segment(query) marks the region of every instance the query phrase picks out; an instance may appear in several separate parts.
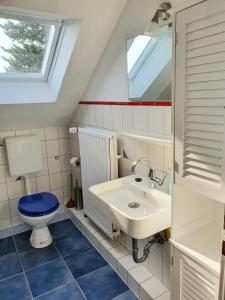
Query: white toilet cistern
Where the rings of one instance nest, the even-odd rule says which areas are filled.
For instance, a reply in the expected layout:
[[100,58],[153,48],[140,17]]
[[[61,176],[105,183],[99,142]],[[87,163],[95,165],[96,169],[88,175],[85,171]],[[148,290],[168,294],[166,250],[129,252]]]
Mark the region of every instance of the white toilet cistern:
[[9,172],[12,177],[23,177],[24,179],[25,195],[19,199],[18,210],[22,219],[33,228],[33,230],[30,239],[32,246],[36,248],[42,248],[52,244],[52,238],[47,225],[53,218],[58,208],[59,204],[58,199],[53,194],[46,192],[36,193],[32,194],[30,176],[39,173],[43,168],[43,162],[41,152],[41,143],[39,137],[36,135],[23,135],[25,136],[12,137],[8,137],[5,139],[9,168]]

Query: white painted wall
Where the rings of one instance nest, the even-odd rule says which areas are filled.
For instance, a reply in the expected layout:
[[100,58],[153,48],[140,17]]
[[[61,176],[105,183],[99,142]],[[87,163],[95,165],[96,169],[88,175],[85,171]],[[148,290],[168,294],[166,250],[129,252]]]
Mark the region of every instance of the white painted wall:
[[[158,0],[129,0],[123,12],[120,17],[109,41],[103,53],[100,61],[85,92],[82,97],[82,101],[127,101],[128,99],[127,65],[126,58],[126,43],[127,39],[143,32],[147,24],[154,14],[158,6],[164,1]],[[188,2],[188,0],[173,0],[171,2],[173,6]]]
[[114,30],[91,81],[82,98],[82,100],[93,101],[116,101],[128,101],[128,95],[127,72],[126,57],[126,40],[131,37],[139,33],[143,33],[146,25],[153,15],[158,6],[157,0],[143,0],[139,1],[133,0],[129,0],[126,7],[121,15],[119,20]]

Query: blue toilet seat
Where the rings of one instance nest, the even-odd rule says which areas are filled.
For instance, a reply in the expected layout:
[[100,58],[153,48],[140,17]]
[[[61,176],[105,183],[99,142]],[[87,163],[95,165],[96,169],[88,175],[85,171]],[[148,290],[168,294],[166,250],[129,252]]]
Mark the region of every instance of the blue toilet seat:
[[20,198],[18,206],[20,213],[26,216],[35,217],[47,215],[55,211],[56,211],[59,206],[59,202],[57,198],[52,193],[46,192],[42,192],[40,193],[33,194],[31,195],[27,195]]

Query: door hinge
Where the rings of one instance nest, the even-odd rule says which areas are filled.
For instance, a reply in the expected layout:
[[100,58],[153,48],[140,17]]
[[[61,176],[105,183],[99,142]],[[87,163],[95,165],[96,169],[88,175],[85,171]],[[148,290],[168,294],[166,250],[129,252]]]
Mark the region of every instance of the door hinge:
[[170,263],[172,267],[174,263],[174,257],[172,255],[170,258]]

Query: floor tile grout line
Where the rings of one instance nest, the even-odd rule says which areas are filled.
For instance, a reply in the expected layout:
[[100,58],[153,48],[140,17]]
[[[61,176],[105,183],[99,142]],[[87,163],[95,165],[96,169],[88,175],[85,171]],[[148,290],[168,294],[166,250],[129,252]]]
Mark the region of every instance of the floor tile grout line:
[[15,245],[16,251],[21,265],[21,269],[22,268],[25,279],[26,282],[30,293],[31,299],[34,299],[29,283],[25,272],[24,269],[23,265],[22,264],[21,258],[17,247],[14,235],[13,236],[12,235],[13,241]]
[[[100,255],[105,259],[108,264],[120,278],[128,287],[128,289],[132,291],[133,293],[133,291],[128,285],[126,281],[122,278],[118,272],[118,270],[109,262],[107,258],[105,258],[96,246],[96,245],[93,244],[91,240],[90,241],[88,237],[83,230],[79,228],[79,229],[81,232],[88,240]],[[66,213],[69,218],[74,225],[77,226],[77,224],[72,220],[74,219],[70,217],[69,214]],[[78,221],[82,223],[83,226],[85,226],[76,215],[75,217]],[[108,250],[115,248],[119,246],[116,246],[109,249],[105,249],[110,253],[112,253]],[[127,255],[120,257],[122,258],[126,256]],[[122,244],[118,245],[121,246],[122,246]],[[80,277],[80,278],[85,276],[86,275]],[[119,260],[117,259],[116,259],[117,261]],[[102,246],[102,243],[101,244]]]
[[68,285],[74,282],[67,282],[66,284],[62,285],[59,286],[55,288],[44,293],[39,295],[36,297],[34,298],[37,299],[43,296],[44,295],[48,294],[52,292],[60,289],[67,286]]
[[0,283],[4,281],[12,278],[18,275],[20,275],[24,273],[22,269],[22,271],[18,273],[2,279],[1,278]]
[[169,292],[171,291],[169,290],[166,291],[159,295],[155,298],[152,299],[155,300],[156,300],[160,297]]
[[74,281],[77,285],[81,293],[84,297],[85,300],[87,300],[87,299],[83,291],[77,281],[73,275],[71,271],[64,260],[61,254],[58,250],[56,247],[56,249],[60,257],[69,273],[73,280],[72,281],[73,283]]
[[55,261],[59,259],[61,257],[57,257],[57,258],[51,260],[40,265],[30,269],[26,270],[23,271],[25,272],[29,272],[36,269],[44,266]]
[[[130,289],[129,290],[122,293],[111,299],[112,300],[117,300],[119,296],[120,298],[121,296],[126,294],[130,292],[131,291],[132,292]],[[136,295],[135,294],[135,296],[136,296]]]
[[[82,252],[89,249],[93,248],[92,243],[91,246],[90,246],[86,248],[86,247],[82,249],[76,251],[72,253],[68,254],[64,256],[61,257],[64,259],[72,255],[76,254],[80,252]],[[57,250],[58,251],[59,251],[57,247],[56,246]]]
[[103,268],[107,268],[105,267],[109,266],[108,262],[106,265],[102,267],[92,271],[88,273],[77,278],[76,279],[76,280],[81,279],[82,279],[87,276],[96,272],[103,269]]
[[[89,239],[85,232],[81,229],[80,230],[82,233],[89,241],[93,246],[107,262],[117,274],[128,287],[130,291],[131,290],[133,292],[131,288],[128,285],[126,281],[122,278],[118,272],[119,271],[115,269],[113,265],[111,265],[111,264],[102,254],[102,252],[101,254],[98,248],[97,250],[97,248]],[[87,229],[87,226],[80,221],[80,220],[76,215],[72,217],[70,217],[70,215],[66,212],[65,212],[72,222],[77,226],[78,225],[74,222],[73,218],[76,218],[77,221],[81,223],[82,223],[82,225],[86,227]],[[114,249],[112,248],[119,247],[117,246],[113,247],[109,249],[106,249],[107,251],[111,253],[109,250]],[[143,281],[144,282],[150,279],[150,278],[147,279]],[[119,246],[120,246],[124,247],[121,243]],[[126,255],[123,256],[119,258],[122,258],[126,256]],[[165,293],[169,291],[168,287],[167,290]],[[152,274],[151,278],[154,277]],[[129,254],[131,253],[128,250]],[[117,261],[120,259],[116,259]],[[132,269],[136,267],[136,266],[132,268]],[[100,244],[102,244],[101,241]]]

